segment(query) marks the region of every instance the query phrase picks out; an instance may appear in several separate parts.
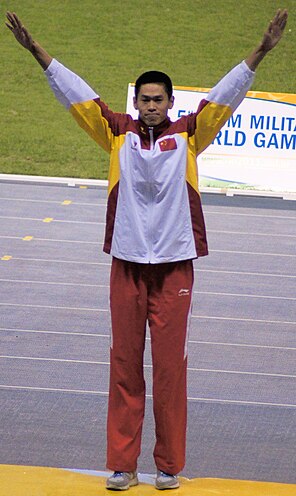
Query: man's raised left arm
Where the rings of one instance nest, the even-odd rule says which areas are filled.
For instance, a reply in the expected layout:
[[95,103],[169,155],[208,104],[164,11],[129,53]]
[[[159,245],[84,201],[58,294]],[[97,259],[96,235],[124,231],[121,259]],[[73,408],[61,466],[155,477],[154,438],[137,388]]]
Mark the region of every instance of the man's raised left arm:
[[257,67],[269,51],[270,51],[278,44],[281,39],[287,22],[288,16],[288,11],[285,9],[279,9],[274,17],[272,21],[270,21],[269,25],[263,36],[262,40],[258,47],[245,59],[245,61],[249,68],[253,71],[255,71]]

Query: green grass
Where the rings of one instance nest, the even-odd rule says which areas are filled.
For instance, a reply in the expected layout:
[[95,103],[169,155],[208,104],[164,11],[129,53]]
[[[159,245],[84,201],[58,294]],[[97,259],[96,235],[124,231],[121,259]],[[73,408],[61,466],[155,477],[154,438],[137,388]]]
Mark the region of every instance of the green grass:
[[153,0],[103,0],[99,1],[87,0],[38,0],[18,0],[1,2],[0,11],[3,22],[0,30],[1,52],[1,136],[0,173],[8,173],[96,178],[107,178],[108,157],[75,123],[70,116],[54,98],[49,89],[42,71],[30,54],[20,47],[4,24],[6,10],[16,11],[34,37],[55,57],[84,78],[95,88],[105,102],[115,111],[125,111],[127,87],[142,72],[153,68],[168,72],[176,85],[211,87],[230,68],[245,57],[259,41],[268,22],[278,7],[287,7],[290,11],[289,24],[281,44],[265,59],[259,69],[253,90],[295,93],[296,62],[295,57],[296,35],[295,0],[286,0],[283,6],[272,0],[222,0],[189,0],[164,2]]

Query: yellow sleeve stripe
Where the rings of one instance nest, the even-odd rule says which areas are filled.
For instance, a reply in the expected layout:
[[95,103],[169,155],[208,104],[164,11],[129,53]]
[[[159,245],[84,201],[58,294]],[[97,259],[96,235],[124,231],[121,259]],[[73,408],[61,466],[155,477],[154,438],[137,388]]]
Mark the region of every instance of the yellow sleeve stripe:
[[114,146],[112,149],[110,159],[110,163],[108,181],[108,196],[112,190],[117,183],[119,182],[120,176],[120,165],[119,154],[120,150],[124,144],[126,135],[122,134],[123,135],[116,136],[114,139]]
[[186,175],[186,182],[190,184],[194,190],[198,193],[199,192],[198,183],[198,173],[196,160],[195,149],[195,135],[188,137],[188,132],[180,132],[179,135],[183,137],[183,138],[187,143],[187,152]]
[[81,128],[83,128],[106,152],[110,153],[112,145],[113,134],[109,126],[108,122],[102,115],[101,108],[94,100],[90,100],[82,103],[76,103],[70,106],[70,112],[77,122]]
[[200,154],[205,148],[211,144],[215,137],[218,132],[229,118],[232,114],[232,109],[228,106],[212,102],[209,102],[198,114],[196,118],[196,129],[195,133],[196,145],[196,155]]
[[192,146],[191,145],[194,140],[193,136],[192,138],[189,138],[189,144],[187,152],[187,162],[186,179],[187,183],[189,183],[196,192],[199,193],[198,178],[198,170],[196,161],[196,157],[192,150]]

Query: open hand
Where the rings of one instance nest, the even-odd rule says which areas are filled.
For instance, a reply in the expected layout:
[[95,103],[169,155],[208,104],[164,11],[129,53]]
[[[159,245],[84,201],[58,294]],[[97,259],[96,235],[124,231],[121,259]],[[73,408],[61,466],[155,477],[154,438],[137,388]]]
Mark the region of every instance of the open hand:
[[267,52],[274,48],[280,40],[284,31],[287,22],[288,14],[287,9],[279,9],[273,19],[270,23],[267,30],[264,34],[263,39],[261,44],[261,48],[266,52]]
[[25,48],[30,51],[32,51],[33,47],[33,41],[32,37],[25,27],[22,24],[20,20],[16,14],[15,13],[7,12],[6,17],[9,22],[6,22],[6,26],[8,27],[15,37],[18,42]]

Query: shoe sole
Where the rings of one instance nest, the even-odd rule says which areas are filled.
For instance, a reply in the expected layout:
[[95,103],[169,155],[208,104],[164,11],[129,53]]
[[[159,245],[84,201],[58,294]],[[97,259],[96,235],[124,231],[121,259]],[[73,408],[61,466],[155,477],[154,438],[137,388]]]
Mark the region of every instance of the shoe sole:
[[165,490],[176,489],[180,487],[180,484],[178,483],[174,483],[176,484],[173,484],[169,486],[165,486],[159,487],[159,486],[155,484],[155,488],[159,490]]
[[121,491],[127,490],[131,487],[138,485],[138,479],[132,479],[127,485],[119,487],[120,486],[110,483],[109,482],[106,486],[106,489],[110,490]]

